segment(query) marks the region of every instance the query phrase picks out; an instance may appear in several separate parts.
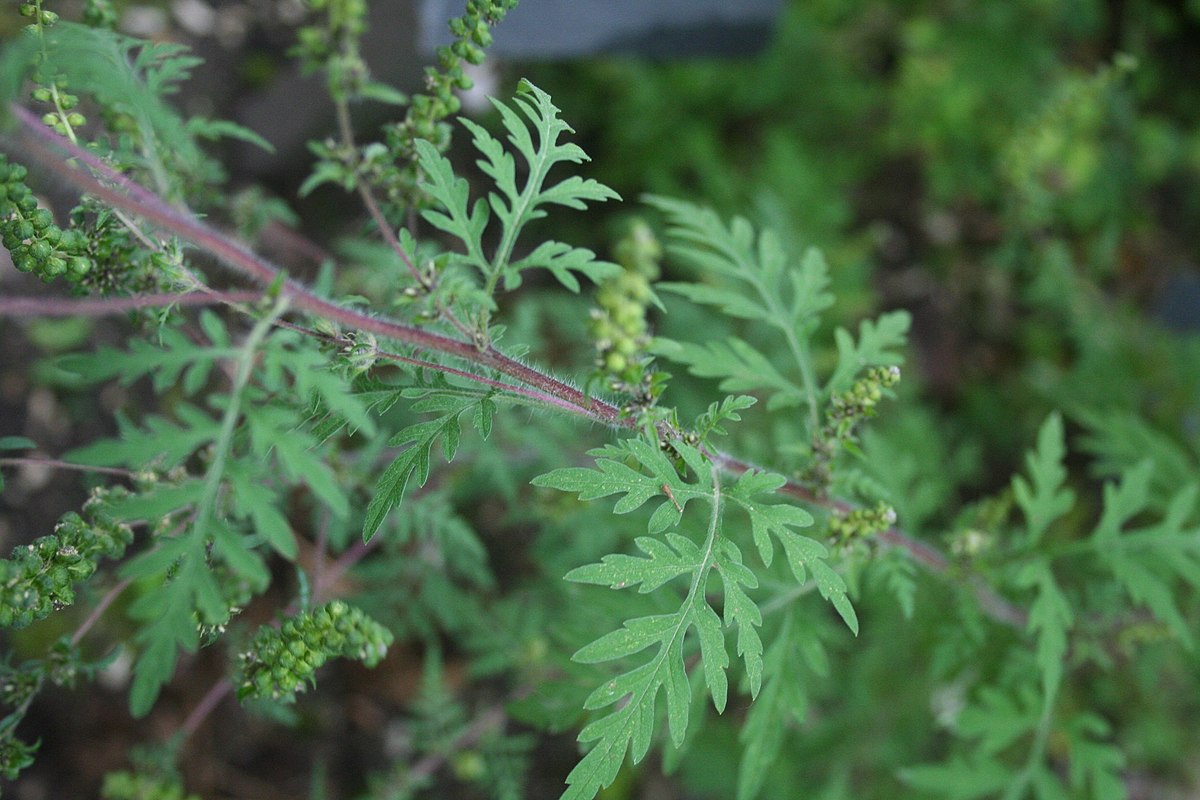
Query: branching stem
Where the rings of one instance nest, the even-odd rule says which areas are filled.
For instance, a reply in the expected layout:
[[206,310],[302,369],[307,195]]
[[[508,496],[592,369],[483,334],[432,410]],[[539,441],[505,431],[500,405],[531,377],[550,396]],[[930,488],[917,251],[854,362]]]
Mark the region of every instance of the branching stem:
[[[385,216],[370,186],[362,176],[356,172],[355,185],[362,203],[374,222],[381,236],[390,249],[396,253],[418,286],[432,291],[432,287],[426,285],[426,280],[403,247]],[[354,135],[347,100],[340,98],[335,102],[338,127],[344,145],[357,153],[357,146]],[[439,299],[435,299],[439,314],[461,334],[469,339],[473,337],[472,331]]]
[[[452,338],[343,306],[320,297],[269,262],[186,213],[171,206],[80,148],[47,130],[31,113],[19,106],[11,105],[11,111],[21,123],[27,148],[40,164],[76,186],[114,206],[141,216],[204,249],[241,274],[265,286],[278,284],[280,292],[290,298],[292,307],[351,329],[357,329],[400,341],[428,351],[438,352],[492,369],[564,401],[595,421],[629,427],[616,406],[585,394],[574,387],[511,358],[490,347],[482,350],[473,343]],[[91,175],[70,167],[54,149],[66,151],[124,190],[118,191],[107,186]]]
[[[622,415],[619,408],[503,354],[490,345],[482,349],[472,342],[455,339],[340,305],[320,297],[254,253],[186,213],[171,206],[87,152],[43,127],[33,114],[15,104],[9,107],[21,124],[26,146],[39,163],[73,184],[116,207],[141,216],[208,251],[241,274],[265,286],[279,282],[280,292],[291,300],[292,307],[343,326],[400,341],[426,351],[440,353],[493,370],[532,387],[541,402],[613,427],[635,429],[636,420]],[[936,574],[949,575],[954,567],[943,554],[892,526],[878,535],[883,542],[906,550],[914,560]],[[983,610],[993,619],[1023,629],[1028,613],[1006,600],[978,576],[967,579]],[[789,481],[780,491],[789,496],[835,510],[849,510],[852,506],[843,500],[818,497],[796,481]],[[722,470],[740,474],[753,466],[721,453],[708,453]],[[111,188],[92,175],[70,167],[54,148],[64,150],[123,191]],[[454,372],[444,365],[429,366],[474,380],[491,380],[464,370]],[[804,379],[811,395],[816,383],[810,375]],[[511,385],[494,382],[497,387],[511,392]],[[679,433],[672,429],[663,431],[670,438]],[[803,367],[803,353],[796,354]]]

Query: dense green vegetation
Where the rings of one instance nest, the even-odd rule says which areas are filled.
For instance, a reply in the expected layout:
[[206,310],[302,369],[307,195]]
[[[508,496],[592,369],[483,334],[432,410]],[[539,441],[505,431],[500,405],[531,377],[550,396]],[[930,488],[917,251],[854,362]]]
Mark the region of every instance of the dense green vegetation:
[[[1200,13],[1195,4],[824,2],[790,4],[765,52],[746,60],[508,65],[491,113],[455,122],[460,90],[513,3],[470,0],[418,95],[377,82],[363,57],[364,0],[311,0],[292,57],[325,80],[337,127],[311,144],[303,205],[362,209],[348,233],[228,176],[212,143],[261,138],[235,124],[184,114],[176,101],[201,62],[179,43],[141,41],[113,32],[121,8],[88,0],[77,23],[32,0],[1,53],[0,235],[10,258],[0,309],[13,360],[0,382],[23,393],[0,431],[4,548],[0,569],[0,772],[13,796],[191,797],[462,798],[1174,798],[1195,793],[1200,677],[1195,647],[1200,579],[1200,292],[1195,289],[1200,247]],[[334,253],[315,270],[258,256],[283,233]],[[395,122],[355,131],[352,112],[370,104]]]

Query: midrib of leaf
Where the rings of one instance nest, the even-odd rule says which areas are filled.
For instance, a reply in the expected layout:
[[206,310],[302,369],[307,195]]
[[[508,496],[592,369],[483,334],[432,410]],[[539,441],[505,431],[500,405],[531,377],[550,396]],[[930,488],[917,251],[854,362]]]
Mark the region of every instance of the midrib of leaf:
[[[240,412],[244,391],[249,382],[257,352],[277,318],[284,313],[288,304],[287,296],[280,296],[269,314],[258,321],[248,335],[241,349],[222,422],[213,446],[213,456],[207,471],[190,530],[169,544],[178,545],[185,563],[174,580],[166,585],[164,597],[171,603],[197,602],[195,579],[187,580],[188,571],[195,570],[199,559],[203,558],[204,547],[213,519]],[[142,653],[129,700],[136,717],[149,711],[161,687],[170,679],[174,661],[173,654],[168,659],[168,666],[158,674],[145,671],[146,658],[155,653],[155,647],[176,647],[176,640],[160,646],[174,636],[171,626],[175,621],[169,613],[163,613],[154,619],[140,634],[148,643],[147,650]]]
[[539,192],[549,170],[550,152],[555,143],[550,139],[558,137],[547,128],[539,131],[539,147],[534,160],[530,162],[531,171],[525,186],[513,208],[512,224],[504,232],[492,264],[492,270],[485,287],[485,292],[489,297],[494,294],[497,283],[508,264],[518,236],[525,223],[525,217]]
[[1020,800],[1024,797],[1034,778],[1035,773],[1041,765],[1045,758],[1049,736],[1053,719],[1053,710],[1054,696],[1046,696],[1044,700],[1042,712],[1034,736],[1034,740],[1025,763],[1021,770],[1009,784],[1007,789],[1001,800]]
[[810,421],[810,430],[815,436],[820,424],[820,413],[818,395],[819,389],[810,353],[806,343],[802,342],[796,337],[794,327],[790,322],[787,311],[782,306],[777,295],[769,291],[751,265],[742,264],[745,276],[765,303],[771,315],[770,322],[780,329],[784,335],[790,351],[796,360],[807,397]]
[[658,678],[679,639],[685,635],[694,617],[693,607],[701,588],[705,585],[707,572],[715,561],[714,554],[720,523],[722,501],[718,470],[714,466],[712,470],[713,489],[711,494],[712,510],[702,558],[694,572],[688,594],[680,608],[678,622],[651,662],[654,668],[640,692],[631,697],[623,710],[627,711],[625,723],[619,730],[619,735],[607,737],[607,742],[599,745],[603,757],[595,762],[597,766],[593,773],[574,783],[562,797],[568,797],[574,787],[579,785],[592,786],[598,781],[596,774],[603,770],[603,766],[615,755],[613,749],[620,745],[622,758],[633,737],[631,727],[637,723],[637,715],[631,711],[647,701],[647,694],[655,694],[665,682]]
[[203,493],[198,503],[191,536],[203,537],[212,520],[221,483],[224,479],[225,465],[232,447],[232,442],[239,417],[243,393],[251,375],[258,350],[276,319],[284,313],[288,304],[287,296],[280,295],[270,313],[256,323],[247,337],[241,349],[234,379],[231,387],[229,403],[224,412],[220,429],[214,447],[214,454],[206,476]]

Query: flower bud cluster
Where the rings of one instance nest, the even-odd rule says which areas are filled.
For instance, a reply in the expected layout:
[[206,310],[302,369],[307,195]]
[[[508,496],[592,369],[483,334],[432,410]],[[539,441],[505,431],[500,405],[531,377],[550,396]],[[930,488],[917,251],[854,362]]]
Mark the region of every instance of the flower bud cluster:
[[312,12],[326,12],[327,21],[320,24],[307,26],[299,29],[297,45],[293,51],[309,69],[322,68],[342,51],[346,44],[357,41],[366,31],[367,6],[365,0],[308,0],[307,5]]
[[33,19],[33,24],[47,27],[53,25],[58,19],[58,15],[52,11],[44,10],[41,6],[41,2],[24,2],[19,7],[19,12],[21,16]]
[[87,254],[93,266],[80,282],[89,292],[105,295],[118,295],[175,291],[189,284],[184,276],[182,249],[172,241],[163,242],[160,249],[152,249],[143,245],[115,214],[87,199],[72,211],[72,225],[77,229],[88,229]]
[[79,97],[65,91],[65,76],[58,75],[52,81],[52,88],[38,87],[32,91],[31,96],[36,101],[55,105],[56,111],[47,112],[42,117],[42,122],[62,136],[69,136],[74,130],[86,124],[86,117],[77,111],[72,110],[78,105]]
[[831,465],[839,445],[853,449],[857,436],[857,428],[862,421],[875,416],[878,403],[883,399],[885,391],[893,387],[899,382],[901,375],[899,368],[895,366],[883,367],[872,367],[846,391],[832,397],[825,413],[825,423],[812,442],[813,458],[800,477],[801,481],[808,484],[821,493],[827,491],[832,480]]
[[369,371],[375,364],[380,351],[374,334],[352,331],[342,336],[342,345],[339,350],[340,363],[351,378],[356,377]]
[[450,20],[449,28],[457,41],[437,49],[437,66],[427,67],[425,73],[425,92],[412,95],[405,119],[387,127],[385,138],[387,148],[403,165],[395,169],[385,182],[388,201],[408,207],[421,202],[423,196],[417,188],[419,177],[415,162],[415,141],[419,139],[429,141],[440,151],[444,151],[450,143],[450,128],[445,119],[459,111],[461,104],[454,91],[470,89],[473,83],[464,70],[463,61],[476,65],[483,63],[486,48],[492,43],[491,27],[502,21],[508,12],[517,6],[517,0],[467,0],[465,15]]
[[883,391],[897,385],[900,379],[900,371],[897,366],[889,367],[873,367],[847,391],[833,397],[826,414],[828,437],[843,440],[851,438],[855,427],[864,419],[874,416],[876,406],[883,397]]
[[119,18],[111,0],[85,0],[82,16],[83,23],[90,27],[107,30],[115,30],[118,22]]
[[873,507],[857,509],[832,516],[829,521],[829,535],[840,542],[845,543],[870,537],[895,525],[897,518],[894,508],[881,501]]
[[595,297],[599,307],[591,311],[590,331],[597,351],[596,367],[610,389],[633,394],[642,394],[648,360],[645,350],[650,338],[646,314],[653,294],[651,284],[659,275],[659,263],[662,257],[662,248],[649,226],[639,220],[616,246],[616,261],[624,268],[622,273],[601,283]]
[[18,270],[35,274],[47,282],[63,274],[70,283],[78,283],[93,267],[92,261],[87,255],[88,240],[82,232],[72,229],[64,230],[55,224],[49,211],[40,207],[31,190],[25,182],[27,171],[22,165],[11,163],[0,153],[0,241],[10,253],[13,262]]
[[365,0],[309,0],[310,10],[326,12],[326,19],[323,23],[302,28],[298,34],[298,43],[294,51],[306,68],[313,70],[324,69],[327,73],[330,90],[335,99],[350,100],[359,96],[370,80],[370,71],[359,51],[359,40],[366,31],[367,6]]
[[412,137],[426,139],[437,143],[439,133],[437,126],[441,120],[459,110],[460,104],[453,90],[471,88],[473,84],[464,72],[463,61],[477,66],[483,62],[486,48],[492,44],[491,27],[499,23],[517,4],[516,0],[467,0],[465,15],[450,20],[449,27],[456,40],[452,45],[439,47],[437,51],[438,67],[426,67],[426,88],[429,94],[413,96],[412,111],[408,120]]
[[241,655],[237,680],[239,698],[272,699],[290,701],[312,681],[316,670],[332,657],[343,657],[362,661],[367,667],[373,667],[383,659],[393,639],[392,633],[361,611],[341,601],[333,601],[312,611],[299,614],[287,620],[278,629],[267,627],[258,632],[249,650]]
[[[44,50],[37,58],[39,66],[32,78],[37,85],[32,92],[32,97],[35,101],[52,105],[53,110],[43,115],[42,121],[60,135],[74,138],[74,129],[86,125],[86,118],[75,109],[79,102],[79,97],[66,91],[66,76],[54,72],[53,68],[46,69]],[[28,28],[35,36],[43,37],[46,29],[56,24],[59,18],[57,13],[44,9],[42,0],[31,0],[19,6],[20,14],[32,20]]]
[[107,511],[106,490],[97,490],[82,509],[82,515],[72,512],[64,516],[51,535],[40,537],[30,544],[15,548],[10,559],[0,561],[0,627],[24,627],[47,616],[53,611],[70,605],[74,600],[74,585],[85,580],[93,574],[100,558],[119,558],[134,538],[129,526],[113,518]]
[[15,780],[22,771],[34,763],[36,752],[40,743],[29,744],[18,739],[9,731],[0,737],[0,777],[9,780]]

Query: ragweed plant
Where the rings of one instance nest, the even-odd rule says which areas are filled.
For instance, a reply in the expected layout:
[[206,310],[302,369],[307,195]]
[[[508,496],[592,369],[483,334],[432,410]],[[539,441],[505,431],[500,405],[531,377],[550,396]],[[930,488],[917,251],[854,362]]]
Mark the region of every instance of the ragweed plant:
[[[125,340],[55,359],[51,370],[71,391],[116,385],[145,399],[115,413],[115,433],[52,459],[23,437],[0,438],[5,468],[33,463],[89,473],[91,500],[0,563],[0,625],[55,634],[17,640],[1,666],[0,773],[14,778],[34,762],[38,747],[18,736],[40,692],[95,676],[126,655],[130,714],[178,721],[156,757],[111,767],[103,797],[182,797],[191,737],[229,696],[279,725],[295,724],[334,659],[399,670],[397,650],[423,659],[421,688],[407,700],[381,699],[359,718],[399,724],[406,745],[378,751],[359,787],[369,798],[445,795],[447,785],[493,797],[522,797],[535,743],[529,731],[578,730],[579,757],[562,769],[566,799],[589,800],[634,778],[651,752],[715,796],[796,796],[812,784],[829,797],[849,797],[864,755],[855,749],[893,689],[870,672],[901,659],[888,638],[935,641],[929,665],[908,662],[920,712],[888,729],[887,766],[858,796],[1121,797],[1129,754],[1089,690],[1148,640],[1189,648],[1200,556],[1195,520],[1194,456],[1141,431],[1186,481],[1159,480],[1160,464],[1133,459],[1136,425],[1091,445],[1114,478],[1092,509],[1072,483],[1063,417],[1047,417],[1024,471],[1001,494],[956,517],[929,423],[905,411],[901,367],[911,315],[902,309],[851,321],[838,312],[825,257],[814,248],[794,253],[781,234],[680,199],[648,197],[647,219],[613,247],[613,261],[544,233],[554,220],[621,199],[587,173],[587,157],[551,96],[525,80],[488,123],[460,120],[478,156],[473,174],[445,155],[460,59],[476,62],[509,3],[469,3],[422,102],[374,82],[358,50],[366,6],[353,0],[316,0],[296,51],[306,69],[324,71],[340,128],[312,148],[317,161],[303,189],[353,193],[379,239],[345,246],[348,261],[370,253],[369,281],[331,264],[308,286],[225,233],[224,174],[198,141],[216,134],[256,139],[235,125],[183,117],[165,100],[196,63],[183,49],[59,20],[39,2],[25,4],[33,24],[3,55],[6,117],[0,231],[16,267],[51,282],[65,276],[74,297],[3,297],[0,312],[9,317],[129,315]],[[378,143],[360,146],[348,121],[351,102],[411,105]],[[83,195],[62,227],[33,191],[21,162]],[[180,687],[215,661],[220,679],[182,715]],[[936,526],[980,540],[948,557],[936,547]],[[704,786],[706,755],[720,749],[723,769]],[[935,725],[927,708],[954,694]]]

